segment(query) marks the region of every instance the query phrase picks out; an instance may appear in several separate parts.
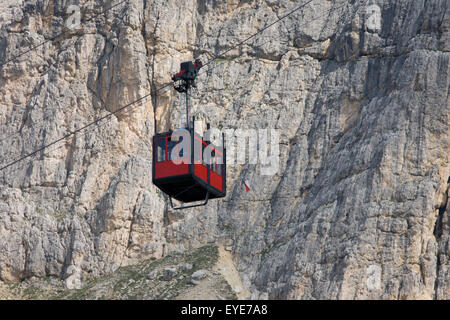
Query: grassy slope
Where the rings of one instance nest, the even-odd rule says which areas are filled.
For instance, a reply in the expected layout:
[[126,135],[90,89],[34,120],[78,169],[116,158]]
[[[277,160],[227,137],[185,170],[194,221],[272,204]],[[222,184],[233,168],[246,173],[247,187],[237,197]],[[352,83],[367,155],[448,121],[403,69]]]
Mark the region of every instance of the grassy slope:
[[[236,295],[222,275],[212,270],[218,261],[218,247],[213,245],[208,245],[183,253],[172,253],[158,260],[151,260],[135,265],[122,267],[110,274],[95,279],[84,284],[83,288],[76,290],[65,290],[61,282],[55,279],[39,279],[39,281],[26,282],[19,284],[7,284],[10,298],[35,299],[73,299],[77,300],[92,299],[173,299],[185,297],[205,296],[214,299],[236,299]],[[200,285],[194,285],[189,282],[191,274],[199,269],[207,270],[207,277],[201,281]],[[165,267],[177,267],[177,273],[176,277],[169,281],[162,280],[162,272]],[[191,270],[182,271],[181,266],[186,263],[194,265]],[[152,271],[156,271],[154,277],[147,277]],[[7,295],[3,294],[3,299]]]

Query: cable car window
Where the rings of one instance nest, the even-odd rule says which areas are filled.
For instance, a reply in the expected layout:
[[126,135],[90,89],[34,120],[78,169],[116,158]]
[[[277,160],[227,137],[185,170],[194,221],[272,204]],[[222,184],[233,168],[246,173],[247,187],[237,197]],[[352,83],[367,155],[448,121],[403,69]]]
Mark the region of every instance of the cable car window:
[[214,171],[215,173],[215,150],[212,150],[211,154],[210,165],[210,170]]
[[207,145],[203,143],[203,142],[202,140],[201,157],[202,158],[200,158],[204,166],[208,167],[207,158],[206,160],[205,154],[205,150],[207,146]]
[[202,163],[202,156],[203,154],[204,146],[201,140],[200,140],[196,138],[193,139],[194,143],[194,150],[190,152],[194,152],[194,160],[195,162]]
[[165,161],[165,155],[166,139],[165,138],[161,138],[156,141],[157,146],[157,162],[161,162]]
[[211,145],[203,145],[203,164],[211,171],[213,171],[214,163],[215,151],[216,150],[212,149]]
[[181,144],[183,140],[183,136],[179,136],[178,139],[178,143],[177,141],[178,147],[177,147],[179,151],[178,153],[178,157],[180,158],[183,158],[183,150],[184,152],[183,148],[180,148],[180,144]]
[[221,176],[222,176],[222,168],[223,164],[222,161],[222,157],[219,155],[218,154],[215,158],[214,165],[214,172]]
[[175,146],[176,146],[176,142],[174,141],[169,141],[167,145],[167,149],[168,159],[170,161],[174,160],[173,155],[172,157],[172,152]]

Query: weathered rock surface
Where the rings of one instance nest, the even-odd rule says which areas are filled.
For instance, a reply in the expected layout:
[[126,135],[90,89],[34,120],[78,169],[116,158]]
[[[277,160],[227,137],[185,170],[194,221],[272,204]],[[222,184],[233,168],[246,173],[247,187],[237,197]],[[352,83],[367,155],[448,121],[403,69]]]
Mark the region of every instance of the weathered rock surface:
[[162,280],[167,281],[169,281],[173,279],[177,274],[177,269],[173,267],[168,267],[163,270],[162,279]]
[[181,269],[183,270],[181,271],[187,271],[192,270],[193,266],[192,264],[187,263],[183,265]]
[[[233,239],[232,250],[244,283],[255,298],[326,299],[450,299],[449,110],[450,8],[447,0],[419,1],[337,1],[315,0],[294,14],[202,69],[192,100],[192,113],[219,128],[246,129],[274,128],[280,131],[280,166],[275,175],[260,175],[262,164],[240,164],[228,167],[228,195],[224,200],[212,201],[204,208],[172,213],[163,194],[151,184],[151,139],[157,122],[157,131],[179,126],[177,92],[166,89],[0,172],[0,280],[10,281],[55,275],[74,288],[88,280],[130,264],[224,239]],[[205,61],[231,47],[298,5],[298,1],[148,1],[130,0],[51,41],[44,42],[64,30],[67,0],[3,0],[0,5],[0,63],[36,45],[36,49],[0,67],[0,133],[1,167],[168,83],[182,61],[201,56]],[[90,1],[82,2],[84,21],[116,2]],[[381,27],[374,26],[368,6],[376,3],[380,9]],[[243,192],[242,180],[251,181],[252,192]]]
[[198,270],[193,273],[190,278],[190,282],[193,284],[199,284],[200,281],[206,277],[206,271],[202,269],[200,270]]

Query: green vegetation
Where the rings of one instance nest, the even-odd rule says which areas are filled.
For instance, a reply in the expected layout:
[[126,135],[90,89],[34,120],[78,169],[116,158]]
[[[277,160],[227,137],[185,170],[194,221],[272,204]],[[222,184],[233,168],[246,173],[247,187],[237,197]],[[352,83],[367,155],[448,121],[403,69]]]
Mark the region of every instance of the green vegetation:
[[221,225],[220,224],[219,229],[224,231],[231,232],[233,230],[232,226],[226,225]]
[[[197,297],[199,293],[212,297],[216,295],[228,299],[237,299],[236,295],[230,286],[220,273],[215,272],[213,268],[217,264],[219,257],[218,247],[214,245],[206,245],[188,252],[180,253],[171,253],[160,259],[150,259],[139,264],[121,267],[111,274],[107,274],[85,283],[81,289],[68,290],[65,286],[65,282],[59,278],[53,277],[36,278],[16,283],[5,283],[12,296],[33,300],[83,300],[88,299],[109,300],[116,299],[129,300],[152,299],[175,299],[179,296],[184,297]],[[205,270],[207,277],[198,284],[191,283],[190,279],[193,273],[199,270]],[[177,274],[167,282],[163,278],[163,270],[168,267],[177,269]],[[191,269],[182,270],[185,264],[193,265]]]
[[[186,253],[172,253],[158,260],[151,259],[136,265],[121,267],[111,274],[105,275],[89,282],[85,284],[83,288],[76,290],[60,290],[55,292],[51,299],[68,299],[72,300],[93,299],[174,299],[181,293],[187,290],[193,285],[189,283],[190,276],[196,271],[202,269],[211,269],[217,262],[219,255],[217,246],[211,245],[207,245]],[[167,267],[177,267],[177,275],[171,281],[162,281],[162,270]],[[193,269],[182,271],[182,265],[186,263],[193,264]],[[226,287],[227,283],[224,279],[223,284],[227,291],[232,292],[231,287]],[[156,273],[152,278],[147,276],[153,271]],[[230,292],[229,296],[233,296]]]
[[67,213],[59,210],[49,211],[45,211],[37,205],[35,207],[35,212],[39,214],[48,214],[48,215],[56,218],[58,220],[56,221],[61,221],[66,215],[67,217]]

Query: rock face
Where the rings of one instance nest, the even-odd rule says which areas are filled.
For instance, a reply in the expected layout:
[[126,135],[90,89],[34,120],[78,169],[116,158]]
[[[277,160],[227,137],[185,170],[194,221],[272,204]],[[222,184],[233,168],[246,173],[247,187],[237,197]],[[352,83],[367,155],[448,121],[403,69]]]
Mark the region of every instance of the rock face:
[[[337,1],[313,0],[295,13],[206,66],[199,75],[198,86],[192,97],[193,114],[219,128],[242,129],[278,129],[280,159],[274,175],[261,175],[262,163],[229,165],[227,198],[213,201],[205,207],[173,213],[164,195],[151,184],[151,136],[157,131],[179,127],[179,97],[175,91],[164,88],[124,110],[17,163],[0,171],[0,280],[15,281],[32,277],[57,276],[75,288],[86,280],[127,265],[208,243],[232,239],[232,250],[243,279],[253,298],[298,299],[450,299],[449,110],[450,9],[446,0],[420,1]],[[0,61],[8,61],[31,46],[34,50],[0,66],[0,142],[2,167],[167,84],[181,62],[198,56],[206,61],[243,40],[299,5],[298,1],[223,1],[189,0],[127,1],[102,14],[97,14],[118,2],[89,0],[82,3],[80,28],[63,32],[69,15],[67,0],[4,0],[0,5]],[[242,180],[251,182],[252,192],[243,192]]]

